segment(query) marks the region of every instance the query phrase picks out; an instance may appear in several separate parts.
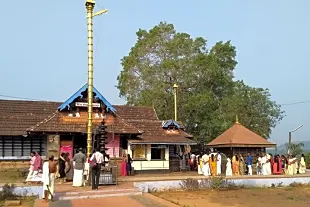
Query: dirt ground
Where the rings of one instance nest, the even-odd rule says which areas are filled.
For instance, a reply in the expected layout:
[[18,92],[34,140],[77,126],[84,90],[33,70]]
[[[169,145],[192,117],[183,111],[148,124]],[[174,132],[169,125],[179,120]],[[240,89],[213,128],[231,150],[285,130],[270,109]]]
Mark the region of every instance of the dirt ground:
[[180,206],[185,207],[261,207],[262,205],[268,207],[268,206],[277,207],[310,207],[310,187],[288,187],[286,188],[254,188],[246,189],[228,190],[214,191],[210,190],[198,191],[181,191],[161,192],[153,193],[153,195],[157,196]]

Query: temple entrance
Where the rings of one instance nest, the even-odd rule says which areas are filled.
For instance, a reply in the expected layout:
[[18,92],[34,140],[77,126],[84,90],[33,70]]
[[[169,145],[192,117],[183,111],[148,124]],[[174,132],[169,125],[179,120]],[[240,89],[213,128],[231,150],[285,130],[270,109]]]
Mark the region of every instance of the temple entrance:
[[85,134],[82,134],[78,135],[73,135],[73,147],[74,145],[73,149],[74,153],[75,154],[79,148],[82,148],[83,149],[83,153],[85,153],[86,155],[87,149],[87,135]]

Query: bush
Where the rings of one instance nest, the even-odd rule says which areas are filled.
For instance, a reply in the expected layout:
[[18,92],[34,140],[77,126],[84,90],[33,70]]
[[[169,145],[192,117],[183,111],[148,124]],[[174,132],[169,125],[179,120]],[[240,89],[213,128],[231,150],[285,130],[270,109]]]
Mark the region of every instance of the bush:
[[181,188],[185,189],[186,190],[196,190],[200,188],[200,184],[198,180],[190,178],[189,178],[185,180],[182,180],[181,183]]
[[305,184],[297,182],[294,182],[290,184],[289,187],[300,187],[309,186],[310,184],[310,183]]
[[[194,190],[210,188],[213,189],[235,189],[239,188],[239,186],[238,186],[232,181],[225,179],[225,177],[210,177],[212,178],[208,178],[200,180],[201,181],[197,180],[191,178],[181,181],[181,188],[184,190]],[[240,187],[242,188],[244,188],[244,186]]]
[[15,186],[14,184],[10,185],[8,184],[4,184],[6,185],[2,186],[2,191],[0,191],[0,200],[15,199],[16,199],[16,195],[13,193]]

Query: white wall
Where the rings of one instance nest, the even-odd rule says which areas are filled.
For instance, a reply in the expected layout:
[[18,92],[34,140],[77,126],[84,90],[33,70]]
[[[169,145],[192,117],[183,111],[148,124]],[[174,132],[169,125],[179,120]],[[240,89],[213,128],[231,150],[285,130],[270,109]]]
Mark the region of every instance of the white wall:
[[[165,160],[151,160],[151,145],[149,144],[147,145],[146,146],[146,160],[134,160],[132,164],[132,166],[134,169],[135,170],[156,170],[169,169],[169,148],[166,148],[165,151]],[[129,153],[132,158],[132,152],[131,147],[132,146],[128,145],[128,155]]]

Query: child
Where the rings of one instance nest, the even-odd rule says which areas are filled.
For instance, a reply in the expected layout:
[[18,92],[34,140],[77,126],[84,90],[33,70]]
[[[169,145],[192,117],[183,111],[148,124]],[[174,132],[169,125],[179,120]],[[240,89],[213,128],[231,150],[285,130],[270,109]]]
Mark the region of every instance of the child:
[[257,164],[256,162],[257,170],[257,175],[262,175],[262,169],[261,158],[257,153]]

